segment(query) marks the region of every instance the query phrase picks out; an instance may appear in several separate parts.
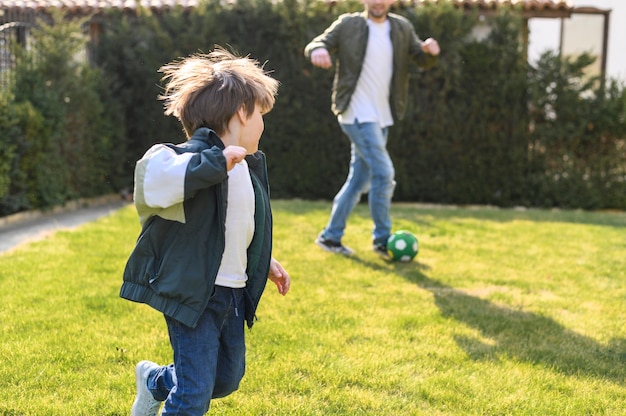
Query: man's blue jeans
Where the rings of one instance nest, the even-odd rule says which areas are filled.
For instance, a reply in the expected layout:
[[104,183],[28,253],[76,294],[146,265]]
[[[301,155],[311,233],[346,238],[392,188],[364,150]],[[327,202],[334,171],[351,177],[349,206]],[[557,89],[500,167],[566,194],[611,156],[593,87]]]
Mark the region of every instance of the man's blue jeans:
[[354,124],[340,124],[343,131],[351,141],[351,157],[349,173],[346,181],[334,199],[330,219],[323,233],[324,238],[335,241],[340,241],[344,234],[348,216],[359,201],[362,194],[369,191],[368,200],[371,217],[374,223],[373,234],[373,242],[377,244],[385,244],[391,232],[390,206],[395,186],[393,164],[386,147],[388,134],[388,127],[383,128],[377,123],[359,123],[357,119]]
[[171,318],[165,317],[174,354],[174,363],[152,371],[148,378],[148,388],[156,399],[165,402],[161,415],[196,416],[205,415],[208,411],[211,399],[227,396],[238,388],[245,371],[244,313],[245,315],[244,289],[234,289],[216,286],[214,293],[196,328],[190,328]]

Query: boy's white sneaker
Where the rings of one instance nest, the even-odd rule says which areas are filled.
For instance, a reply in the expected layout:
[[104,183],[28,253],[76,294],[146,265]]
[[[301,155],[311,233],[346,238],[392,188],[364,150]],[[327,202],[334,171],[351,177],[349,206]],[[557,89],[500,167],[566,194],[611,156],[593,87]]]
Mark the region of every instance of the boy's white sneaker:
[[135,370],[137,395],[135,400],[131,409],[131,416],[157,416],[162,402],[156,400],[148,389],[147,384],[147,379],[151,371],[159,367],[156,363],[145,360],[138,363]]

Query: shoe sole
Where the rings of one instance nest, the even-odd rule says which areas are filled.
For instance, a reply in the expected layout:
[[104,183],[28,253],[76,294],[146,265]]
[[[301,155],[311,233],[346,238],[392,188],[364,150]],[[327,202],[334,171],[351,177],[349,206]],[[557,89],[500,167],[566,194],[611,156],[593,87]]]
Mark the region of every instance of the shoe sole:
[[[140,389],[144,389],[144,390],[148,391],[147,386],[141,384],[147,380],[143,376],[142,372],[145,371],[144,363],[149,363],[154,364],[147,360],[145,360],[138,363],[135,368],[136,386],[136,390],[139,394]],[[131,408],[131,416],[135,416],[135,407],[138,401],[138,395],[137,395],[133,404]]]
[[387,253],[386,252],[384,253],[381,251],[374,249],[373,251],[380,257],[385,260],[389,260],[388,261],[392,260],[391,256]]
[[317,240],[316,238],[315,243],[317,245],[325,251],[330,253],[343,255],[348,257],[353,255],[354,251],[347,249],[344,246],[344,250],[338,247],[337,248],[336,250],[324,244],[318,239]]

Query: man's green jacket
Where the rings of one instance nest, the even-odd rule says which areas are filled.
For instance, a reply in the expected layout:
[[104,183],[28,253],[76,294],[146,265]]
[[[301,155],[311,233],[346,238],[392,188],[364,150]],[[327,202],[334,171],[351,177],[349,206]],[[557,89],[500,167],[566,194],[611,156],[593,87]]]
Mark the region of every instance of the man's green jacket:
[[[361,70],[365,55],[368,37],[367,12],[355,13],[343,14],[321,34],[313,39],[305,48],[305,56],[310,59],[311,52],[318,48],[326,48],[332,55],[336,53],[335,74],[332,95],[332,111],[336,116],[346,110],[356,86]],[[427,69],[436,64],[438,57],[422,52],[422,42],[416,34],[411,22],[402,16],[389,12],[388,17],[391,28],[391,39],[393,47],[393,75],[391,83],[390,102],[394,119],[401,120],[405,113],[407,105],[409,78],[409,62],[413,61],[419,68]]]

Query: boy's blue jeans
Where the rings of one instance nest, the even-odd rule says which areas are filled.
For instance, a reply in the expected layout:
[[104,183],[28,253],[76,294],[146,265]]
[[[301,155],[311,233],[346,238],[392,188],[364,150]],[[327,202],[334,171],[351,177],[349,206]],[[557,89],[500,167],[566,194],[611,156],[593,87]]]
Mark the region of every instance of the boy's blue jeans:
[[395,173],[392,161],[386,148],[388,135],[388,127],[383,128],[377,123],[361,123],[356,120],[354,124],[346,124],[340,123],[341,128],[351,141],[351,157],[349,173],[346,181],[334,199],[330,218],[328,224],[323,232],[323,236],[327,239],[340,242],[343,236],[348,216],[359,201],[362,194],[369,191],[368,200],[371,217],[374,223],[373,240],[375,244],[385,244],[391,232],[390,206],[395,186],[394,177]]
[[148,378],[148,388],[156,400],[165,401],[161,415],[196,416],[205,415],[208,411],[211,399],[227,396],[238,388],[245,371],[244,313],[245,315],[244,289],[234,289],[216,286],[214,293],[196,328],[190,328],[171,318],[165,317],[174,354],[174,363],[152,371]]

